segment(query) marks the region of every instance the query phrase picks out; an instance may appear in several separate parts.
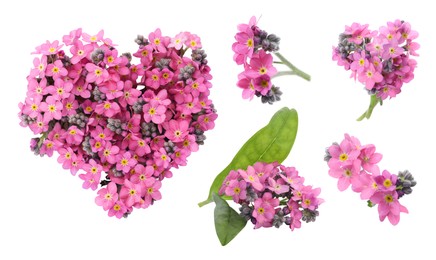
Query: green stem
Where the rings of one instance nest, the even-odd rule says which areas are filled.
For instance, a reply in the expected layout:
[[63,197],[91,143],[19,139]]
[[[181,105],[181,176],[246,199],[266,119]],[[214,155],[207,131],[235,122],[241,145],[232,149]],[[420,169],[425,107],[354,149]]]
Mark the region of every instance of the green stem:
[[[198,204],[199,207],[202,207],[214,201],[213,200],[213,199],[208,198],[208,199],[199,203]],[[232,200],[232,197],[231,196],[219,195],[217,196],[220,196],[222,199],[227,200]]]
[[213,202],[213,200],[208,198],[208,199],[199,203],[198,204],[199,207],[202,207],[212,202]]
[[368,108],[357,120],[357,121],[361,121],[365,118],[369,119],[370,118],[373,111],[373,110],[378,103],[382,104],[382,101],[374,94],[372,95],[370,95],[370,104]]
[[287,75],[296,75],[296,72],[292,71],[281,71],[279,72],[272,77],[273,78],[274,78]]
[[289,199],[286,198],[281,200],[280,201],[279,205],[283,205],[281,206],[286,205],[287,205],[287,204],[289,200]]
[[292,70],[293,74],[282,74],[285,75],[295,75],[299,76],[304,79],[308,81],[312,80],[311,79],[311,76],[308,74],[299,69],[290,62],[283,56],[278,52],[274,52],[275,55],[279,58],[281,62]]
[[47,138],[48,134],[49,131],[46,131],[45,133],[44,131],[40,138],[39,143],[38,141],[37,147],[40,148],[45,140]]
[[183,47],[180,51],[180,56],[183,57],[183,56],[188,49],[188,48],[187,46],[184,50]]

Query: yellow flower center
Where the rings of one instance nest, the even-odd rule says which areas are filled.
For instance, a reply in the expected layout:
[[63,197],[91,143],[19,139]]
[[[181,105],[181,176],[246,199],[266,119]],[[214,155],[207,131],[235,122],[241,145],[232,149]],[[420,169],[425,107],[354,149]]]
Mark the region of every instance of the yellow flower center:
[[261,87],[264,88],[268,88],[269,84],[269,81],[265,80],[262,80],[261,83]]
[[386,179],[385,181],[384,179],[383,185],[384,187],[388,188],[393,185],[392,184],[392,183],[390,179]]
[[348,155],[346,153],[342,153],[339,157],[339,160],[342,162],[346,161],[348,159]]
[[254,44],[253,38],[252,40],[251,38],[247,40],[246,45],[250,48],[251,48],[255,45]]
[[391,197],[393,196],[389,194],[384,197],[384,198],[387,203],[390,203],[394,201],[393,197]]
[[124,158],[121,160],[121,165],[123,166],[127,166],[128,164],[128,160]]

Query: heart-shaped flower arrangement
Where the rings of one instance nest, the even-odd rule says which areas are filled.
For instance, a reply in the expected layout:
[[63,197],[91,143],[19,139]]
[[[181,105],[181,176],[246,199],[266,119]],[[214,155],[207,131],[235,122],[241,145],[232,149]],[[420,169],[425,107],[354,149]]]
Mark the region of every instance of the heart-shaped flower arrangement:
[[[57,159],[64,169],[69,169],[73,175],[80,172],[79,177],[84,181],[83,188],[95,190],[99,188],[95,202],[112,216],[125,217],[136,208],[146,208],[162,197],[159,191],[162,179],[172,177],[171,169],[186,165],[188,156],[199,149],[205,138],[204,132],[214,128],[214,120],[218,117],[209,96],[212,78],[199,36],[184,31],[174,37],[162,36],[160,28],[149,34],[148,39],[139,35],[135,41],[140,47],[133,55],[127,52],[120,55],[111,40],[104,37],[103,29],[95,35],[86,34],[79,28],[64,36],[62,45],[57,41],[47,42],[37,47],[34,53],[42,56],[33,60],[34,65],[28,77],[28,88],[24,103],[19,103],[21,126],[30,128],[37,137],[31,139],[31,148],[36,154],[52,156],[55,151],[59,154]],[[133,56],[141,60],[136,64],[132,63]],[[184,56],[189,52],[191,57]]]
[[350,26],[345,26],[345,31],[339,35],[339,42],[337,46],[333,46],[333,51],[332,58],[339,66],[343,66],[345,70],[351,70],[351,77],[358,80],[364,85],[371,98],[369,108],[357,120],[369,119],[375,106],[380,103],[382,105],[383,101],[388,98],[392,98],[399,94],[404,83],[410,82],[414,77],[414,70],[417,65],[416,61],[409,56],[419,56],[417,52],[420,46],[415,40],[418,36],[418,32],[411,29],[411,25],[407,22],[398,19],[392,22],[388,22],[386,26],[382,26],[379,30],[372,31],[368,29],[368,24],[362,25],[358,23],[354,23]]

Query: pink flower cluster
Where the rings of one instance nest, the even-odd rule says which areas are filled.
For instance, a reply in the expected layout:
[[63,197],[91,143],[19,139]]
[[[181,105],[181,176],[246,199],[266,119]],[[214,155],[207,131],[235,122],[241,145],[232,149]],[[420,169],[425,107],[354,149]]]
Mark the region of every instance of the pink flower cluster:
[[289,226],[291,230],[301,227],[301,221],[309,222],[313,222],[318,214],[318,207],[324,200],[318,197],[322,189],[304,185],[304,178],[299,176],[298,171],[293,167],[287,167],[278,163],[269,163],[257,162],[253,165],[248,166],[246,170],[240,169],[230,171],[223,183],[219,191],[220,195],[232,196],[234,202],[241,205],[240,210],[240,214],[255,225],[255,229],[262,227],[279,227],[284,223]]
[[279,88],[274,86],[271,81],[272,77],[277,74],[277,70],[273,65],[273,57],[269,52],[273,52],[278,51],[280,38],[273,34],[269,34],[258,27],[256,17],[252,16],[248,24],[238,24],[238,32],[235,36],[236,42],[233,43],[232,48],[234,52],[234,61],[239,65],[244,65],[244,71],[238,75],[238,79],[237,86],[243,89],[242,98],[251,100],[254,96],[261,96],[263,103],[272,103],[279,100],[282,93]]
[[339,44],[333,48],[333,59],[340,66],[352,71],[351,77],[357,78],[360,82],[364,84],[367,91],[372,95],[376,95],[379,100],[384,100],[389,97],[392,98],[399,94],[404,83],[410,82],[414,77],[414,70],[418,64],[415,60],[410,58],[410,56],[419,56],[416,51],[421,47],[415,40],[418,36],[417,32],[411,29],[411,25],[407,22],[396,20],[393,22],[388,22],[386,26],[380,27],[378,31],[372,31],[368,29],[368,24],[362,25],[358,23],[354,23],[350,26],[345,26],[345,30],[339,37]]
[[356,192],[360,193],[360,198],[364,200],[368,200],[368,205],[372,207],[378,204],[378,210],[380,221],[384,221],[387,216],[392,225],[398,224],[401,212],[408,213],[407,208],[400,204],[399,200],[403,195],[412,193],[412,187],[417,184],[410,172],[406,171],[401,172],[397,175],[384,170],[380,174],[380,169],[378,165],[382,158],[382,154],[376,152],[376,147],[372,144],[362,145],[358,139],[345,133],[345,138],[339,143],[334,143],[326,149],[326,154],[325,159],[328,163],[330,176],[338,179],[337,187],[341,191],[345,191],[351,184],[351,189]]
[[[79,177],[83,180],[83,188],[95,190],[99,188],[95,202],[111,215],[119,218],[126,216],[136,208],[146,208],[161,198],[161,181],[172,176],[171,168],[187,165],[187,156],[197,151],[205,139],[204,132],[214,128],[214,120],[218,117],[209,96],[212,77],[199,36],[184,31],[172,38],[161,34],[160,28],[150,33],[147,39],[139,35],[136,41],[140,47],[133,55],[141,60],[134,65],[131,53],[120,54],[110,39],[104,37],[103,30],[94,35],[86,34],[79,28],[64,36],[62,45],[57,41],[47,42],[37,47],[33,54],[40,54],[33,61],[33,66],[27,79],[28,87],[24,103],[19,103],[21,126],[30,128],[37,137],[32,139],[31,148],[36,154],[52,156],[54,152],[58,153],[57,161],[74,175],[80,171]],[[183,55],[190,52],[191,58]]]

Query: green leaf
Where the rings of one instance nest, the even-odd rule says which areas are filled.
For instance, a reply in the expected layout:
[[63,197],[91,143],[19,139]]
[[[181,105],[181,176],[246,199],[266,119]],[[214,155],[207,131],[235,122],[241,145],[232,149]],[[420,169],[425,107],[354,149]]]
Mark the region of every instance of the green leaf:
[[218,174],[211,186],[208,197],[205,201],[198,203],[200,207],[212,202],[212,194],[218,192],[225,178],[231,170],[244,169],[258,161],[269,163],[276,161],[280,163],[285,160],[290,152],[296,137],[298,126],[298,116],[296,110],[285,107],[275,113],[268,124],[253,135],[240,149],[227,167]]
[[228,204],[225,200],[220,197],[217,193],[213,193],[213,199],[216,205],[214,212],[215,229],[218,237],[222,246],[227,245],[245,226],[247,222],[245,218],[241,216],[232,208]]

